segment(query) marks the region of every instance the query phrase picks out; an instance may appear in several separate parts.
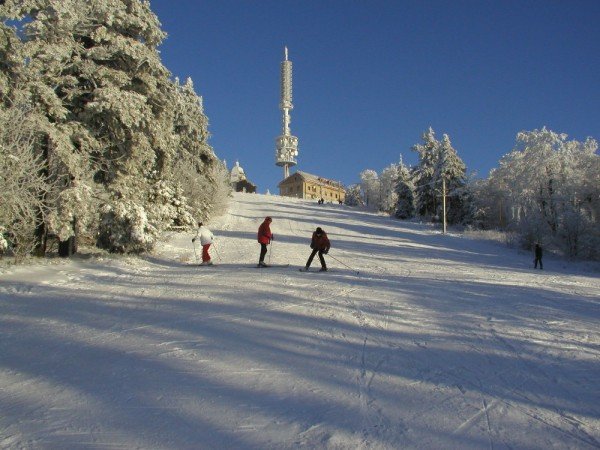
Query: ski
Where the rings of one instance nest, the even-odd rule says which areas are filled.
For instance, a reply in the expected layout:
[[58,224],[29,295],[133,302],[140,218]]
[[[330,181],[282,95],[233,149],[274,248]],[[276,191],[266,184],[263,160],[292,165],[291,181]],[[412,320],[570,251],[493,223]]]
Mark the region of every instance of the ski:
[[304,268],[300,268],[299,271],[302,272],[314,272],[312,273],[321,272],[330,272],[331,270],[332,269],[328,269],[325,271],[321,271],[320,269],[312,270]]
[[259,265],[253,266],[251,267],[260,268],[285,268],[290,266],[290,264],[270,264],[266,265]]

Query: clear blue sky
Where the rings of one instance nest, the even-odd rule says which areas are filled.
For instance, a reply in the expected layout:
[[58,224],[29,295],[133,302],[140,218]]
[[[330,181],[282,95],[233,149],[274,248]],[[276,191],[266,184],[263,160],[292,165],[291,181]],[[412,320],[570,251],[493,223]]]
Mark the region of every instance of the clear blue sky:
[[284,46],[288,46],[294,68],[292,131],[299,139],[298,169],[348,183],[358,182],[359,171],[369,168],[379,171],[403,155],[406,162],[413,164],[418,160],[410,148],[420,141],[421,133],[431,125],[439,137],[446,132],[469,170],[485,176],[514,145],[516,132],[546,127],[580,141],[590,136],[600,140],[600,0],[574,0],[452,0],[379,1],[335,0],[151,0],[151,5],[169,36],[160,47],[164,64],[179,78],[192,77],[197,93],[203,96],[212,136],[210,142],[219,158],[226,159],[229,167],[238,159],[251,181],[258,185],[259,192],[275,192],[283,171],[274,164],[275,138],[282,132],[279,105],[279,72]]

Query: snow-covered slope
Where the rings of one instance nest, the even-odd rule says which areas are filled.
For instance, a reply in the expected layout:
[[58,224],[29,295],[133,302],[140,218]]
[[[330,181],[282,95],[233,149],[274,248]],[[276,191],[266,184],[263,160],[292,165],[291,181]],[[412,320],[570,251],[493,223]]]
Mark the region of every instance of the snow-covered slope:
[[[284,449],[289,448],[458,448],[600,448],[600,284],[598,273],[558,260],[546,259],[544,272],[532,270],[532,257],[492,243],[441,234],[425,225],[402,222],[336,205],[323,205],[272,196],[236,194],[229,214],[209,224],[218,239],[213,254],[218,267],[195,267],[190,234],[170,234],[152,257],[75,259],[61,264],[16,268],[0,276],[0,448]],[[332,242],[328,273],[299,273],[309,254],[310,234],[317,225],[325,229]],[[259,256],[255,232],[265,215],[272,215],[275,238],[269,257],[272,264],[291,263],[290,267],[254,268]]]

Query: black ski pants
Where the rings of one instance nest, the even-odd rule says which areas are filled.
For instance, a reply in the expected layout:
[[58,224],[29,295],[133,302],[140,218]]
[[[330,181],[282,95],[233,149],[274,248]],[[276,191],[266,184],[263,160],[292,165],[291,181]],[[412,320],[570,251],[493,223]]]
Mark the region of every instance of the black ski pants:
[[267,253],[267,244],[261,243],[260,242],[261,248],[259,262],[264,262],[264,258]]
[[322,268],[326,268],[326,264],[323,255],[323,250],[315,249],[313,249],[310,256],[309,257],[307,262],[306,265],[307,269],[311,264],[316,254],[318,253]]
[[543,266],[542,259],[541,257],[536,257],[534,261],[534,268],[537,269],[538,261],[541,269],[543,270]]

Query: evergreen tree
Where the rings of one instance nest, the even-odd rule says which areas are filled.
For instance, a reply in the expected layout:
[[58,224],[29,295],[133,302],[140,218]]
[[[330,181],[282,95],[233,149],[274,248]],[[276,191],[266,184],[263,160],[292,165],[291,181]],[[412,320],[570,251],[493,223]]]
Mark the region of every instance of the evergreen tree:
[[396,186],[397,203],[395,210],[395,217],[402,219],[408,219],[414,217],[415,213],[414,186],[412,180],[412,176],[407,166],[401,161],[398,167],[398,176]]
[[[446,183],[446,207],[447,223],[452,224],[463,223],[467,221],[471,218],[471,195],[468,188],[466,177],[466,166],[452,146],[449,136],[445,133],[439,146],[438,158],[434,170],[434,183],[440,193],[442,190],[442,178]],[[441,216],[441,209],[437,214]]]
[[349,206],[364,206],[364,202],[361,190],[361,186],[359,184],[355,184],[347,187],[345,193],[345,204]]
[[178,182],[195,216],[204,221],[208,220],[211,213],[224,212],[231,190],[228,173],[223,165],[216,158],[212,149],[209,144],[208,119],[204,112],[203,101],[195,92],[192,80],[188,78],[184,85],[180,85],[178,79],[174,81],[175,105],[175,133],[177,141],[177,159],[172,167],[172,178]]
[[423,143],[414,145],[411,149],[419,154],[419,162],[413,173],[414,178],[417,214],[427,217],[432,217],[437,213],[438,207],[438,194],[436,190],[435,170],[439,156],[440,142],[435,139],[435,131],[430,127],[422,136]]
[[[171,207],[174,201],[183,207],[192,189],[181,181],[208,180],[220,164],[208,144],[208,122],[190,79],[184,86],[170,79],[170,73],[161,62],[157,47],[165,36],[156,17],[145,0],[9,0],[0,5],[3,27],[0,32],[0,53],[14,55],[13,47],[21,44],[22,50],[17,57],[0,64],[0,90],[4,93],[10,85],[21,92],[25,102],[39,107],[41,117],[37,152],[44,162],[46,177],[60,188],[43,198],[49,213],[46,218],[39,218],[38,236],[53,231],[62,240],[71,239],[82,230],[94,236],[96,222],[100,235],[99,244],[115,251],[141,251],[151,248],[156,237],[165,227],[182,221],[181,209],[176,213]],[[207,190],[201,196],[190,198],[189,214],[208,214],[206,197],[212,193]],[[7,20],[17,21],[21,28],[20,34],[5,25]],[[150,234],[134,241],[126,242],[129,236],[137,236],[145,230]],[[182,161],[191,175],[179,177]],[[17,78],[15,67],[24,60],[23,67]],[[133,233],[126,229],[137,224]],[[122,232],[115,232],[111,228],[122,228]],[[122,211],[131,208],[130,214]]]

